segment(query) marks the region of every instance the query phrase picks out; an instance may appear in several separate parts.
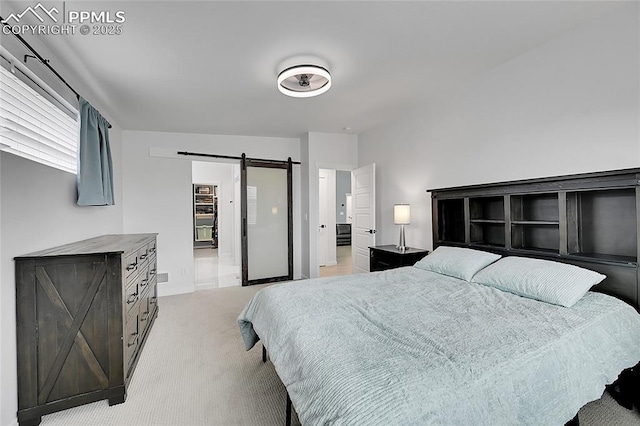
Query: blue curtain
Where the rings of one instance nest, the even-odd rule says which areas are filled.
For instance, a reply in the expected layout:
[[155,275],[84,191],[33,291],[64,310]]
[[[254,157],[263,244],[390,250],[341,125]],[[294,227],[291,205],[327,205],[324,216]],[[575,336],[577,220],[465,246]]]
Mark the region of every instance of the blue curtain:
[[108,132],[110,125],[104,117],[84,99],[79,97],[80,121],[81,119],[78,159],[78,172],[77,177],[78,197],[77,204],[83,206],[101,206],[114,204],[113,189],[113,177],[112,162]]

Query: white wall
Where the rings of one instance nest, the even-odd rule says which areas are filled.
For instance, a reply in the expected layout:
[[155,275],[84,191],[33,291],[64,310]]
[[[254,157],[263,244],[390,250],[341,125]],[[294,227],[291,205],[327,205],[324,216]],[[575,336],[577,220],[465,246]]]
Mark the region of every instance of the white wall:
[[[194,291],[191,226],[192,222],[191,191],[192,171],[191,161],[198,158],[188,158],[177,155],[177,151],[188,151],[233,156],[239,156],[244,152],[248,157],[285,160],[289,157],[299,162],[300,140],[293,138],[281,138],[130,131],[124,131],[123,136],[124,188],[124,232],[158,232],[158,271],[169,273],[169,282],[159,284],[159,296]],[[299,278],[301,269],[300,212],[300,171],[298,166],[293,167],[294,188],[294,278]]]
[[[309,268],[301,270],[304,277],[314,278],[319,275],[317,256],[318,246],[319,210],[319,169],[323,168],[339,170],[351,170],[357,168],[358,160],[358,136],[349,134],[334,134],[310,132],[301,140],[301,153],[304,153],[302,172],[305,180],[308,175],[308,185],[303,186],[309,193],[304,197],[308,196],[308,204],[303,204],[303,216],[308,214],[308,223],[302,230],[308,237],[308,244],[303,244],[303,250],[308,249],[308,253],[302,252],[303,259],[309,259]],[[307,239],[305,235],[303,242]]]
[[377,170],[377,244],[395,244],[399,230],[393,224],[392,207],[394,203],[409,202],[412,209],[412,223],[406,229],[407,246],[431,248],[431,200],[425,189],[640,166],[640,55],[638,7],[636,3],[624,7],[610,15],[573,30],[494,69],[457,92],[432,101],[401,121],[383,125],[359,136],[359,161],[361,165],[375,162]]
[[336,219],[337,223],[347,223],[346,199],[346,195],[351,193],[351,176],[350,172],[342,171],[336,171]]
[[200,161],[192,161],[192,183],[217,184],[218,220],[218,256],[232,258],[235,246],[241,242],[235,240],[239,235],[234,231],[239,228],[240,217],[235,215],[234,208],[234,202],[241,203],[239,199],[234,201],[234,168],[239,169],[239,164],[206,162]]
[[310,234],[309,211],[309,198],[310,178],[311,168],[309,153],[309,134],[307,133],[300,138],[300,152],[301,164],[300,168],[301,176],[301,187],[305,189],[301,193],[302,210],[301,243],[302,250],[301,261],[301,272],[302,278],[310,278],[310,261],[309,240]]

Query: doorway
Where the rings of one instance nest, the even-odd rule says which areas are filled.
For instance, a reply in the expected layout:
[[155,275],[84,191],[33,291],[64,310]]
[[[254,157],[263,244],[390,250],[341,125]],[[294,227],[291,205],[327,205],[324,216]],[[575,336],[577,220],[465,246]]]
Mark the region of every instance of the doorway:
[[324,169],[319,169],[319,223],[318,254],[319,276],[323,277],[328,276],[347,275],[352,273],[352,259],[351,244],[352,233],[351,226],[352,222],[351,205],[351,171]]
[[215,288],[241,285],[239,202],[240,196],[240,165],[233,163],[225,163],[192,161],[193,215],[193,249],[195,291]]

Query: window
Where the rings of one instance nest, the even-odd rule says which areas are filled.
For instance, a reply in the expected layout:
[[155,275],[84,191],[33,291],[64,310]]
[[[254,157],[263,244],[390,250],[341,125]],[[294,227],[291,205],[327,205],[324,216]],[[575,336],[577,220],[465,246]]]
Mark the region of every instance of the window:
[[0,67],[0,147],[4,151],[50,166],[72,173],[77,174],[77,159],[79,126],[77,111],[70,112],[75,118],[70,117],[69,112],[64,111],[33,89],[4,67]]

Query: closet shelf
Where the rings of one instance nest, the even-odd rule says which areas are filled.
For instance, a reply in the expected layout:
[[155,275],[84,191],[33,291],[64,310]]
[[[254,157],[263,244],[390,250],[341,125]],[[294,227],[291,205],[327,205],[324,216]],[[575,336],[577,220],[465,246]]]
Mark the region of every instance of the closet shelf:
[[218,219],[217,186],[212,184],[193,184],[193,242],[194,248],[218,248]]
[[553,226],[557,226],[559,225],[559,221],[553,221],[531,220],[512,220],[511,223],[513,225],[532,225]]

